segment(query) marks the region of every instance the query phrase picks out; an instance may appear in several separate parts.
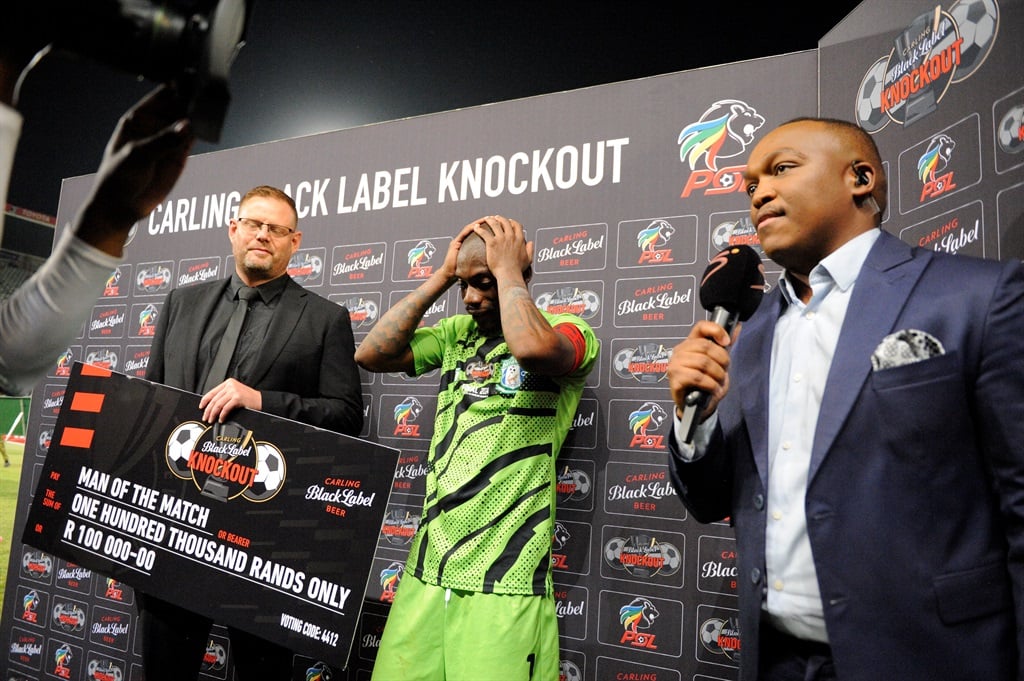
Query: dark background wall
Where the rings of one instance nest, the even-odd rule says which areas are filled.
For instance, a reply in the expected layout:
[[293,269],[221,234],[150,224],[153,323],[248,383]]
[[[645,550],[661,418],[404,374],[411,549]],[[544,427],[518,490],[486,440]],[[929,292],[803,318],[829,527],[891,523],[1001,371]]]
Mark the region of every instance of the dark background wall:
[[[526,2],[474,3],[463,0],[435,2],[398,1],[256,0],[246,45],[240,53],[231,73],[232,102],[219,144],[197,143],[195,154],[490,103],[810,49],[860,2],[856,0],[832,0],[807,13],[798,3],[728,2]],[[25,121],[7,202],[51,215],[56,213],[62,179],[94,172],[107,139],[120,114],[153,86],[128,74],[69,55],[55,54],[43,60],[25,79],[19,104]]]

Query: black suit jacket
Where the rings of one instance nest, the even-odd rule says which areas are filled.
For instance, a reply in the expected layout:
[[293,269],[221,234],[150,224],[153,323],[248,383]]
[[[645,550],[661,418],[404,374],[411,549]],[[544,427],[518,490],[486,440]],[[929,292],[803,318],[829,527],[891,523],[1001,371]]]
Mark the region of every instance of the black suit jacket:
[[[289,277],[258,355],[249,385],[262,393],[262,411],[347,435],[358,435],[363,425],[363,409],[359,375],[354,359],[354,340],[348,312],[345,308],[305,289]],[[230,278],[173,290],[168,294],[159,317],[146,374],[148,380],[193,392],[201,392],[196,360],[200,341],[217,303],[227,287]]]

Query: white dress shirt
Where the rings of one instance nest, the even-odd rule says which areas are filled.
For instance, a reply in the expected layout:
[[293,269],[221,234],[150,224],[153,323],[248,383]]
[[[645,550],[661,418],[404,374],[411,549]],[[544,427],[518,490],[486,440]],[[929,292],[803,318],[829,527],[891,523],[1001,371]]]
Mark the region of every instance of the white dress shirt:
[[[819,410],[834,352],[858,273],[880,232],[876,228],[849,241],[820,262],[808,275],[813,295],[806,305],[796,296],[785,274],[779,281],[786,305],[775,326],[771,359],[769,419],[769,462],[766,543],[767,592],[763,607],[776,626],[802,639],[828,642],[820,594],[806,525],[805,502],[809,466]],[[696,428],[693,446],[680,446],[680,455],[685,461],[702,457],[717,420],[717,413]],[[675,418],[676,442],[682,443],[681,422]]]

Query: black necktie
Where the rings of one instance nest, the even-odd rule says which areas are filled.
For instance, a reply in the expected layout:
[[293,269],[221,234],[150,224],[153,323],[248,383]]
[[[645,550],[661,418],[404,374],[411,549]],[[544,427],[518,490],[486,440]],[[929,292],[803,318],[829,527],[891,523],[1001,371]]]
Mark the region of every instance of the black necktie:
[[237,293],[236,305],[220,342],[217,353],[211,366],[202,392],[205,393],[225,380],[230,362],[235,351],[250,301],[256,298],[259,294],[255,288],[242,286]]

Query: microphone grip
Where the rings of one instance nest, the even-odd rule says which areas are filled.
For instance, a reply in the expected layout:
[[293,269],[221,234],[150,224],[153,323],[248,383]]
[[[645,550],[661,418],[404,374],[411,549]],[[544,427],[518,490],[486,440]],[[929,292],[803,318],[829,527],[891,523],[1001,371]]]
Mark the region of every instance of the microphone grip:
[[[698,390],[691,390],[685,397],[681,412],[681,424],[684,434],[683,443],[691,445],[700,414],[704,411],[710,398],[708,393]],[[711,321],[723,327],[727,333],[731,334],[739,318],[738,312],[731,312],[722,306],[716,306],[712,312]]]

